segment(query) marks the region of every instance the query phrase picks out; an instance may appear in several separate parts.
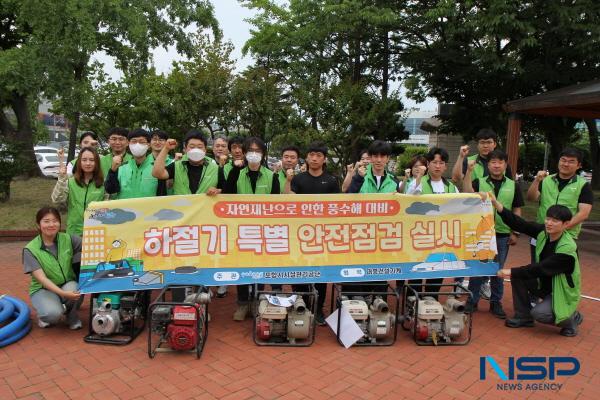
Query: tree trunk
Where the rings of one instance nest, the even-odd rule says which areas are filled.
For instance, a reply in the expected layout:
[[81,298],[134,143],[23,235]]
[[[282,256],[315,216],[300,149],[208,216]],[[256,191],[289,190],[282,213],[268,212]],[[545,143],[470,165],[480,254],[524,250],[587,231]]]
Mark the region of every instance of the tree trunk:
[[69,146],[68,150],[67,163],[68,163],[75,158],[75,149],[77,141],[77,136],[78,128],[80,121],[80,112],[76,111],[73,117],[73,121],[70,121],[69,134]]
[[588,130],[589,138],[589,145],[591,158],[592,174],[592,180],[591,185],[593,190],[600,190],[600,148],[598,132],[596,120],[592,119],[586,119],[585,122],[587,126]]
[[33,133],[30,114],[26,96],[13,92],[10,102],[17,120],[17,129],[15,137],[22,146],[20,154],[23,175],[30,177],[36,176],[40,176],[41,172],[34,153]]
[[578,120],[559,117],[546,117],[542,119],[543,130],[545,131],[547,139],[550,144],[550,154],[549,169],[552,173],[556,171],[560,152],[571,143],[574,132],[574,127]]
[[383,50],[382,73],[382,79],[381,96],[384,101],[388,98],[389,84],[389,62],[390,58],[389,47],[389,35],[387,31],[382,35],[383,45]]

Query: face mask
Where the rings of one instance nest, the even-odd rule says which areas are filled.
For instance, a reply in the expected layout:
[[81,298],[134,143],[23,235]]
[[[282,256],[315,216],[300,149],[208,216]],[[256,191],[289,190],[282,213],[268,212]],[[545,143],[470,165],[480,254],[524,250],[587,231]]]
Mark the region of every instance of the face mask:
[[205,155],[206,154],[204,150],[195,148],[190,150],[187,153],[188,159],[195,162],[198,162],[204,159]]
[[258,164],[260,163],[262,159],[262,154],[260,153],[254,152],[250,152],[246,154],[246,160],[251,164]]
[[149,146],[146,144],[134,143],[136,144],[131,144],[130,143],[129,148],[131,152],[134,157],[140,157],[146,154]]

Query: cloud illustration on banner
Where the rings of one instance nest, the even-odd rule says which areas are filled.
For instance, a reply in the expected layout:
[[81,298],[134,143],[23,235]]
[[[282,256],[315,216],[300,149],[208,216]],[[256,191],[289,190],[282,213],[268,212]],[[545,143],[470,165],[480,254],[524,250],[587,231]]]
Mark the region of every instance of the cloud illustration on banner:
[[175,210],[169,209],[162,209],[157,212],[151,216],[147,217],[146,220],[153,221],[165,221],[176,220],[181,219],[184,215],[183,213]]
[[101,212],[97,212],[93,215],[93,219],[97,220],[106,225],[114,225],[121,224],[132,221],[136,219],[136,214],[135,212],[118,208],[113,209],[109,209]]
[[473,198],[459,198],[453,199],[445,203],[440,205],[439,212],[442,214],[468,214],[481,213],[482,211],[481,207],[482,203],[481,198]]
[[431,203],[425,202],[413,202],[409,207],[405,209],[406,214],[426,215],[439,214],[439,206]]

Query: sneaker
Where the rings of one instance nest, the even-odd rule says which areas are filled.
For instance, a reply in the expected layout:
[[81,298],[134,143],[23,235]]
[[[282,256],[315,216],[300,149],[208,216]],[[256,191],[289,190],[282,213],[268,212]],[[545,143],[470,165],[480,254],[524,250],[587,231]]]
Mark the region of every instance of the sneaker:
[[70,324],[69,325],[69,329],[74,330],[78,330],[82,328],[82,322],[79,320],[78,320]]
[[574,337],[578,335],[577,329],[573,328],[562,328],[559,333],[560,335],[568,337]]
[[224,285],[217,287],[217,296],[218,298],[222,298],[226,296],[228,291],[228,287]]
[[233,320],[238,321],[243,321],[247,317],[249,310],[249,305],[247,304],[240,304],[242,305],[238,305],[238,307],[234,313],[233,316]]
[[40,319],[38,319],[38,326],[41,328],[46,328],[50,326],[50,323],[43,321]]
[[493,301],[495,302],[490,302],[490,306],[489,311],[495,316],[501,319],[505,319],[506,318],[506,314],[503,309],[501,302],[497,302]]
[[321,313],[317,313],[315,317],[316,324],[320,326],[325,326],[326,324],[325,318],[323,314]]
[[491,288],[490,281],[488,280],[481,285],[480,292],[480,297],[486,300],[489,300],[491,296]]
[[505,326],[512,328],[530,327],[534,327],[534,320],[530,319],[510,318],[512,319],[506,319],[505,324]]
[[578,311],[576,311],[574,318],[575,323],[579,326],[583,321],[583,314],[582,314]]

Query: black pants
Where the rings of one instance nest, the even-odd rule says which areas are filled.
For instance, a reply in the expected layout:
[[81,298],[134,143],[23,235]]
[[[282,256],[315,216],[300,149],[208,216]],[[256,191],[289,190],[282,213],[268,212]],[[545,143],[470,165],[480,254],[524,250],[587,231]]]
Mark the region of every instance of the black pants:
[[[537,289],[537,280],[533,279],[529,280],[519,279],[512,278],[511,283],[513,298],[513,305],[515,312],[515,318],[529,320],[533,320],[545,324],[555,325],[555,316],[552,307],[552,295],[540,293]],[[572,316],[558,324],[558,326],[575,329],[577,325],[575,319],[576,311]],[[538,299],[542,298],[543,300],[532,307],[531,302],[532,297]]]
[[387,290],[387,281],[374,281],[372,282],[368,282],[368,284],[360,283],[342,283],[342,292],[380,292],[385,293]]
[[[406,282],[411,287],[418,292],[432,292],[439,293],[440,289],[438,285],[443,283],[443,278],[437,278],[433,279],[429,279],[421,280],[420,279],[404,281],[396,281],[399,293]],[[437,299],[437,295],[434,294],[426,296],[431,296]],[[413,293],[408,290],[407,295],[409,296]]]
[[[325,301],[327,289],[327,283],[316,283],[314,284],[318,294],[316,312],[316,314],[323,314],[323,309]],[[310,292],[310,285],[306,284],[307,285],[301,284],[303,285],[292,285],[293,291],[298,292]],[[303,298],[304,302],[309,306],[311,298],[307,295],[304,295]]]

